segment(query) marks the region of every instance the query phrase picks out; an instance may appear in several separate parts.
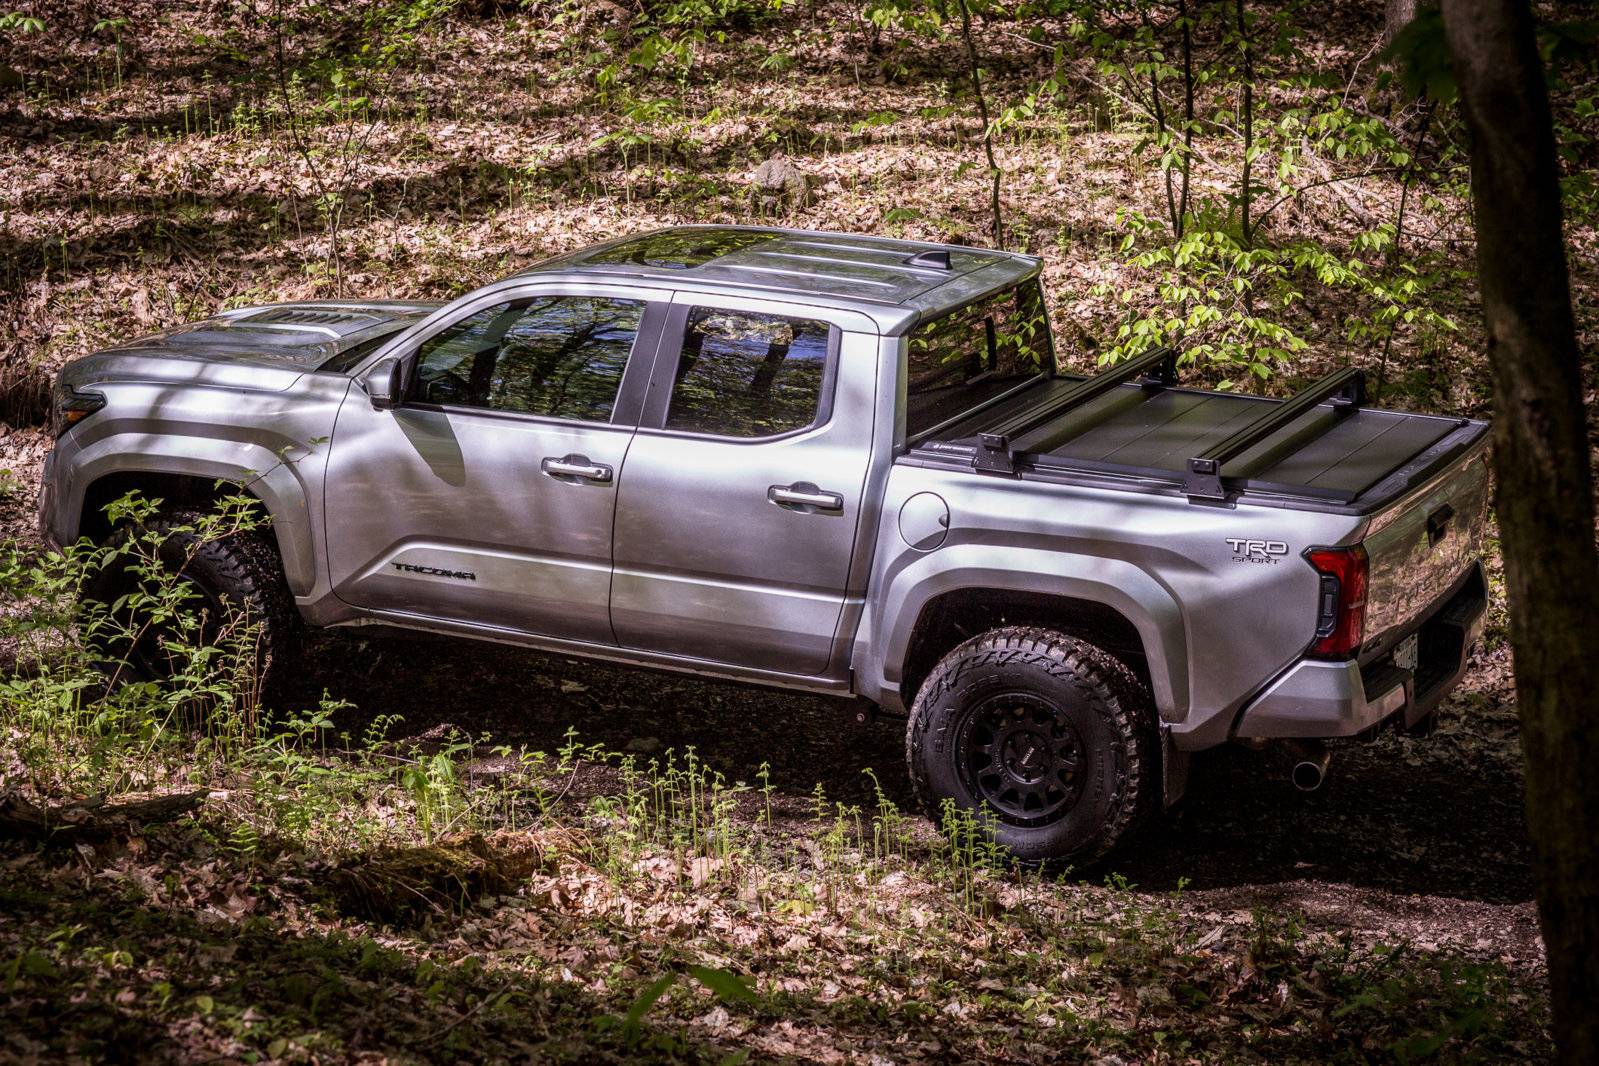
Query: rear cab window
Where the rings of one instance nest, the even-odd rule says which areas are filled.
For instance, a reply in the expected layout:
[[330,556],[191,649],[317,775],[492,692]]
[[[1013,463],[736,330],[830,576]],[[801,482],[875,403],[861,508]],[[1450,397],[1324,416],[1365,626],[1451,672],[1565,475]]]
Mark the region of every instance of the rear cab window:
[[833,327],[818,320],[784,315],[696,306],[688,311],[664,424],[666,430],[713,436],[747,439],[772,438],[805,429],[826,420],[834,350]]
[[911,442],[958,420],[1028,384],[1053,375],[1055,362],[1040,283],[1036,276],[1008,290],[957,309],[918,326],[907,336],[906,439]]

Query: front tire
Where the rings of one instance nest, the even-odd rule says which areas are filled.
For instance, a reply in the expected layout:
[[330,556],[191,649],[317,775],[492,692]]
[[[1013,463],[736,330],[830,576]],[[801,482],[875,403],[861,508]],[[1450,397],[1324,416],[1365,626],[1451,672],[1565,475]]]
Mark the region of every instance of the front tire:
[[1023,864],[1088,866],[1102,857],[1136,828],[1152,808],[1159,777],[1153,718],[1147,693],[1126,665],[1088,642],[1043,628],[1008,627],[981,634],[946,654],[924,683],[912,709],[907,736],[907,762],[920,799],[930,816],[938,820],[946,800],[977,814],[997,842]]
[[[297,616],[275,547],[260,532],[243,530],[206,540],[197,533],[200,512],[176,511],[156,517],[139,526],[126,526],[114,533],[112,545],[123,550],[87,581],[82,595],[115,613],[115,606],[124,596],[141,590],[142,581],[125,552],[135,539],[152,532],[159,537],[158,557],[166,573],[190,586],[195,595],[187,604],[203,619],[199,630],[186,638],[207,646],[223,638],[226,630],[249,625],[254,638],[248,646],[257,697],[264,693],[282,671]],[[171,676],[175,665],[166,642],[181,635],[173,626],[129,624],[129,608],[123,608],[119,626],[102,640],[99,654],[114,677],[131,681],[162,681]]]

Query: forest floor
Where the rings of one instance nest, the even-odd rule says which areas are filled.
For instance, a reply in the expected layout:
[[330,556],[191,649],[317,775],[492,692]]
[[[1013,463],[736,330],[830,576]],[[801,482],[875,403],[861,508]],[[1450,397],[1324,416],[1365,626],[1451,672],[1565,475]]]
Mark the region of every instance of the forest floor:
[[[952,851],[914,807],[904,772],[901,722],[858,723],[837,703],[494,647],[328,633],[309,638],[286,701],[301,708],[332,697],[334,730],[358,737],[376,729],[416,767],[439,755],[456,798],[532,774],[546,791],[536,814],[419,823],[422,791],[382,787],[310,831],[253,836],[240,793],[194,772],[213,795],[192,818],[63,848],[0,842],[0,1060],[669,1060],[1233,1062],[1528,1061],[1548,1056],[1546,994],[1521,805],[1522,771],[1499,579],[1489,633],[1432,734],[1338,744],[1325,788],[1300,794],[1273,755],[1228,748],[1198,760],[1187,798],[1089,875],[1046,880]],[[0,536],[35,548],[31,506],[46,448],[45,387],[62,362],[109,343],[242,304],[333,295],[448,298],[548,255],[657,224],[747,220],[749,173],[778,149],[811,177],[811,198],[785,224],[985,243],[987,180],[954,45],[866,49],[861,25],[825,3],[704,45],[666,107],[640,89],[597,94],[591,67],[619,56],[614,5],[541,6],[521,15],[465,3],[416,39],[417,58],[388,76],[381,122],[317,127],[329,161],[343,129],[355,130],[338,277],[329,267],[314,187],[259,71],[271,36],[234,5],[129,3],[116,51],[85,7],[28,2],[52,27],[4,60],[22,87],[0,89]],[[1042,255],[1063,361],[1088,367],[1123,315],[1116,294],[1137,282],[1121,255],[1117,208],[1159,204],[1160,175],[1105,91],[1082,90],[999,145],[1012,244]],[[1412,329],[1396,340],[1390,403],[1482,416],[1489,396],[1472,288],[1469,213],[1444,181],[1411,209],[1443,281],[1429,297],[1459,330]],[[692,752],[704,766],[750,787],[686,839],[659,832],[623,766]],[[440,842],[471,874],[393,914],[340,890],[364,864],[384,869],[398,847]],[[1342,362],[1377,368],[1379,348],[1346,335],[1342,297],[1310,287],[1293,314],[1309,345],[1267,386],[1276,390]],[[1280,225],[1353,241],[1361,217],[1392,214],[1402,193],[1392,173],[1343,184],[1285,207]],[[1308,63],[1369,79],[1379,14],[1332,2],[1302,49]],[[1007,106],[1048,73],[1047,55],[999,22],[985,28],[993,98]],[[1599,260],[1591,221],[1570,231],[1583,350],[1599,335]],[[0,783],[28,778],[17,754],[0,746]],[[362,836],[399,810],[408,829]]]

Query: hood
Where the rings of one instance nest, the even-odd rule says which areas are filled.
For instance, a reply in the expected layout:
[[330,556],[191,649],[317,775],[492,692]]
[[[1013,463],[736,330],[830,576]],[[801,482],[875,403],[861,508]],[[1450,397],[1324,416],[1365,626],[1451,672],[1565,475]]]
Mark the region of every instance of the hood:
[[415,323],[443,305],[439,302],[370,301],[366,302],[316,301],[240,308],[103,350],[95,354],[146,357],[169,357],[193,361],[300,371],[314,370],[356,345],[388,335]]
[[106,381],[155,381],[273,391],[285,390],[309,370],[346,371],[384,340],[435,311],[443,302],[373,302],[318,301],[241,308],[98,351],[68,363],[58,376],[62,386],[75,387]]

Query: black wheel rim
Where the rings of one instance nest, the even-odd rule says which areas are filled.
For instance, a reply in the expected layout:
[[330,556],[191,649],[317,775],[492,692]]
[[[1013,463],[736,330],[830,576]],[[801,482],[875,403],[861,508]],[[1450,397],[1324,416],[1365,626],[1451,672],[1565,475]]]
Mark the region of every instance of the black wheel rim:
[[990,696],[973,708],[962,724],[957,749],[961,773],[975,797],[1005,823],[1037,827],[1060,820],[1074,808],[1081,795],[1086,762],[1082,738],[1053,703],[1035,695],[1016,692]]

